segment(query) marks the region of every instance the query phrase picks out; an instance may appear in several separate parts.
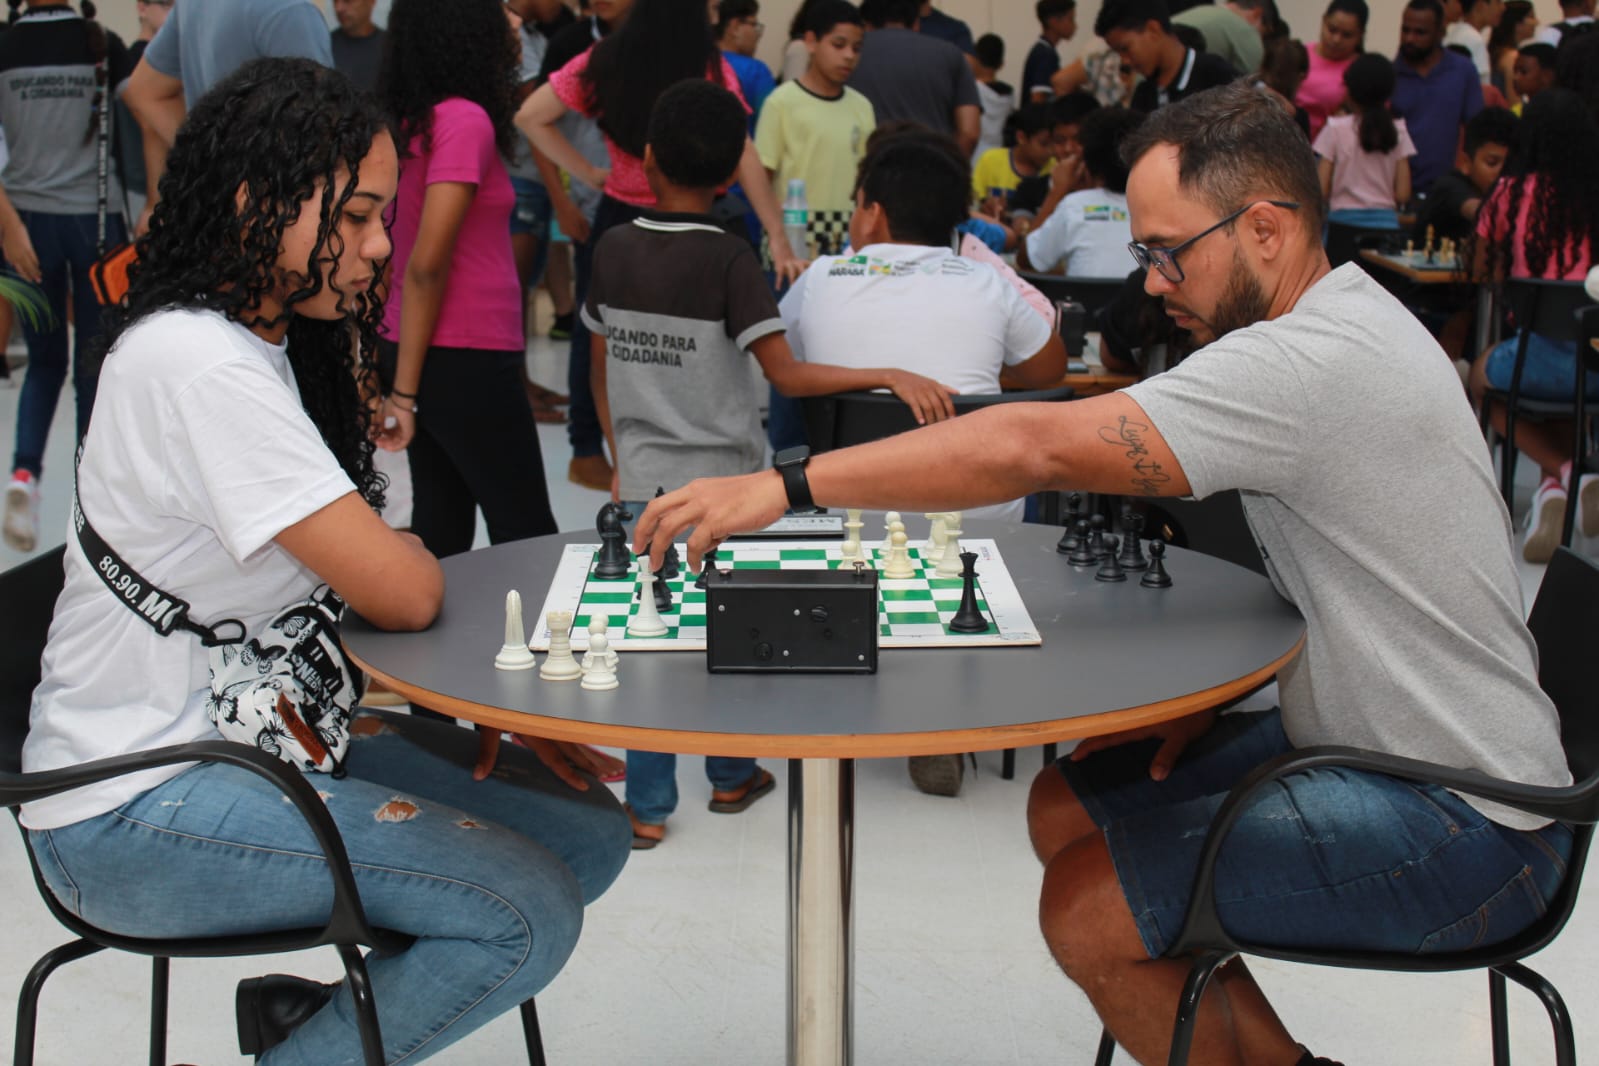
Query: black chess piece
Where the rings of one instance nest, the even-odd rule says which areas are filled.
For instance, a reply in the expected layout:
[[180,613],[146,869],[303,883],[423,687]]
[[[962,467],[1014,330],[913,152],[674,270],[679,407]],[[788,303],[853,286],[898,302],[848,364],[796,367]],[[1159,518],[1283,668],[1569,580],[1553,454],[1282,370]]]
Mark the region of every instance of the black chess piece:
[[596,527],[601,539],[601,545],[593,572],[594,577],[604,579],[615,579],[627,575],[631,562],[631,557],[625,543],[626,536],[622,524],[627,515],[618,503],[608,502],[600,508],[596,518]]
[[1100,550],[1100,560],[1117,555],[1120,548],[1120,538],[1114,535],[1106,534],[1103,538]]
[[1120,564],[1116,552],[1108,552],[1103,556],[1100,568],[1095,575],[1095,580],[1103,582],[1122,582],[1127,580],[1127,574]]
[[670,586],[666,578],[657,574],[652,584],[655,603],[658,612],[665,613],[674,608],[674,602]]
[[694,584],[695,587],[702,590],[706,588],[709,580],[709,576],[715,568],[716,557],[717,553],[716,549],[707,549],[702,559],[702,568]]
[[963,582],[962,598],[958,609],[949,624],[950,631],[960,633],[982,633],[990,630],[990,623],[977,606],[975,565],[977,553],[968,551],[959,553],[963,564],[962,576]]
[[1172,580],[1165,570],[1163,561],[1165,550],[1165,542],[1158,540],[1152,540],[1149,547],[1149,567],[1140,581],[1141,587],[1152,588],[1167,588],[1172,586]]
[[1095,562],[1104,554],[1105,520],[1104,515],[1094,514],[1089,518],[1090,532],[1089,544]]
[[1077,548],[1080,539],[1075,531],[1075,523],[1068,521],[1062,536],[1057,543],[1055,550],[1060,554],[1069,555]]
[[1063,522],[1065,530],[1056,547],[1056,551],[1061,554],[1069,554],[1077,547],[1079,538],[1076,532],[1077,524],[1081,517],[1081,509],[1082,497],[1080,493],[1073,492],[1067,495],[1067,513]]
[[1090,524],[1087,519],[1079,519],[1076,524],[1076,544],[1067,560],[1070,565],[1083,567],[1095,565],[1098,561],[1098,556],[1092,547],[1092,539],[1089,532]]
[[1141,571],[1147,568],[1148,562],[1143,553],[1140,536],[1143,523],[1142,516],[1128,509],[1123,515],[1124,534],[1118,559],[1121,568],[1128,571]]

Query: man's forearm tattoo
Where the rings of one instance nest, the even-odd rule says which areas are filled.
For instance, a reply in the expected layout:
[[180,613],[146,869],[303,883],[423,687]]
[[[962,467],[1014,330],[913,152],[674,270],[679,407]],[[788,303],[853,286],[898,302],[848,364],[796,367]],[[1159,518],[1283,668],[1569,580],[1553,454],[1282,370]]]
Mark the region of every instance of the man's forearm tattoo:
[[1124,415],[1119,417],[1116,425],[1100,427],[1099,437],[1107,443],[1122,449],[1131,466],[1131,483],[1135,491],[1146,496],[1159,496],[1159,486],[1170,481],[1170,476],[1165,473],[1160,463],[1152,459],[1144,438],[1151,428],[1146,424],[1132,420]]

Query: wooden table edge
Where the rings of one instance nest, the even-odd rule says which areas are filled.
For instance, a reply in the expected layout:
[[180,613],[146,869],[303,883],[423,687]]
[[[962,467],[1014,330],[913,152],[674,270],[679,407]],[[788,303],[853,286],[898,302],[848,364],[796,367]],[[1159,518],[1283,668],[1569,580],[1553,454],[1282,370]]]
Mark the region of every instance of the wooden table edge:
[[495,708],[433,693],[376,669],[345,648],[354,664],[399,694],[432,709],[482,725],[564,741],[681,754],[778,758],[871,758],[987,751],[1080,739],[1150,725],[1220,705],[1248,694],[1266,683],[1304,647],[1303,634],[1289,651],[1261,668],[1235,680],[1174,699],[1097,714],[997,727],[907,733],[800,735],[708,733],[592,723]]

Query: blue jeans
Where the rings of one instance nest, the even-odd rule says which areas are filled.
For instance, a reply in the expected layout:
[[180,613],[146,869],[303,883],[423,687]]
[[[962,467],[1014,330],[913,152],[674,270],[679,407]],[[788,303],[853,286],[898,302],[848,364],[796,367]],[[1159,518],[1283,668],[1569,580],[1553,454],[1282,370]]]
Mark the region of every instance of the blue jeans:
[[510,222],[510,231],[513,236],[529,234],[536,238],[536,252],[527,284],[530,289],[536,287],[542,278],[548,259],[549,234],[553,211],[548,191],[541,182],[512,175],[510,179],[515,195],[515,203]]
[[[68,369],[67,316],[69,293],[75,326],[71,361],[76,405],[76,433],[80,442],[86,432],[96,392],[98,363],[85,358],[86,347],[97,339],[102,325],[101,309],[89,279],[89,269],[96,260],[97,215],[62,215],[19,210],[37,256],[43,277],[41,287],[49,305],[47,320],[36,327],[19,314],[28,351],[28,363],[19,398],[13,469],[26,469],[38,477],[54,413]],[[111,247],[126,240],[123,219],[118,213],[107,218],[107,242]]]
[[1399,230],[1398,210],[1389,208],[1346,208],[1329,211],[1328,222],[1337,223],[1369,229]]
[[[1543,914],[1564,876],[1573,835],[1559,822],[1535,831],[1518,831],[1493,822],[1442,787],[1409,784],[1381,774],[1329,769],[1294,774],[1267,787],[1241,817],[1222,846],[1216,870],[1218,913],[1226,929],[1241,940],[1267,945],[1422,953],[1456,951],[1506,940]],[[1181,929],[1206,832],[1228,790],[1257,765],[1290,749],[1277,711],[1223,715],[1207,734],[1189,746],[1165,782],[1151,781],[1147,770],[1158,741],[1132,743],[1096,753],[1078,764],[1062,759],[1060,769],[1106,840],[1124,894],[1151,959],[1164,953]]]
[[[1520,385],[1520,394],[1526,399],[1573,400],[1576,381],[1576,342],[1555,342],[1534,331],[1528,339],[1527,352]],[[1520,334],[1519,332],[1497,344],[1489,353],[1485,367],[1486,380],[1492,388],[1508,392],[1511,386]],[[1599,373],[1587,371],[1584,378],[1585,390],[1589,400],[1599,399]]]
[[[558,973],[576,945],[585,905],[603,893],[619,873],[630,850],[630,826],[611,792],[599,783],[575,792],[524,750],[506,745],[489,780],[471,781],[476,735],[470,730],[394,715],[365,719],[378,733],[353,740],[344,779],[311,774],[344,838],[367,917],[374,925],[418,938],[403,953],[367,957],[388,1063],[419,1062],[534,995]],[[315,926],[326,921],[332,897],[324,861],[302,817],[264,780],[237,768],[210,764],[195,767],[106,814],[62,828],[28,833],[48,886],[65,907],[106,930],[147,937],[203,937]],[[270,1066],[324,1066],[363,1062],[351,995],[343,987],[328,1005],[262,1058]]]
[[[627,771],[625,788],[626,800],[639,822],[655,825],[664,823],[677,807],[679,798],[675,775],[677,758],[676,754],[629,750],[626,754]],[[749,782],[757,772],[756,759],[713,756],[706,756],[706,775],[714,790],[731,790]],[[632,524],[643,512],[648,501],[623,501],[622,505],[633,518],[626,524],[630,533]]]

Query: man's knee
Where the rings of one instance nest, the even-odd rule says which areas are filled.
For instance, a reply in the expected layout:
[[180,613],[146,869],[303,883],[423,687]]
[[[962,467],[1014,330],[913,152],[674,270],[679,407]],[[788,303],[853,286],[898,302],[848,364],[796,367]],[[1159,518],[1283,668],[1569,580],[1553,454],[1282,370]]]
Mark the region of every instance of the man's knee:
[[1067,974],[1077,980],[1101,968],[1105,963],[1144,960],[1147,956],[1102,835],[1083,839],[1057,853],[1046,865],[1040,897],[1039,922],[1046,945]]
[[1028,835],[1041,862],[1048,863],[1055,854],[1084,837],[1097,834],[1099,830],[1058,768],[1053,764],[1043,768],[1035,778],[1030,789],[1027,806]]

